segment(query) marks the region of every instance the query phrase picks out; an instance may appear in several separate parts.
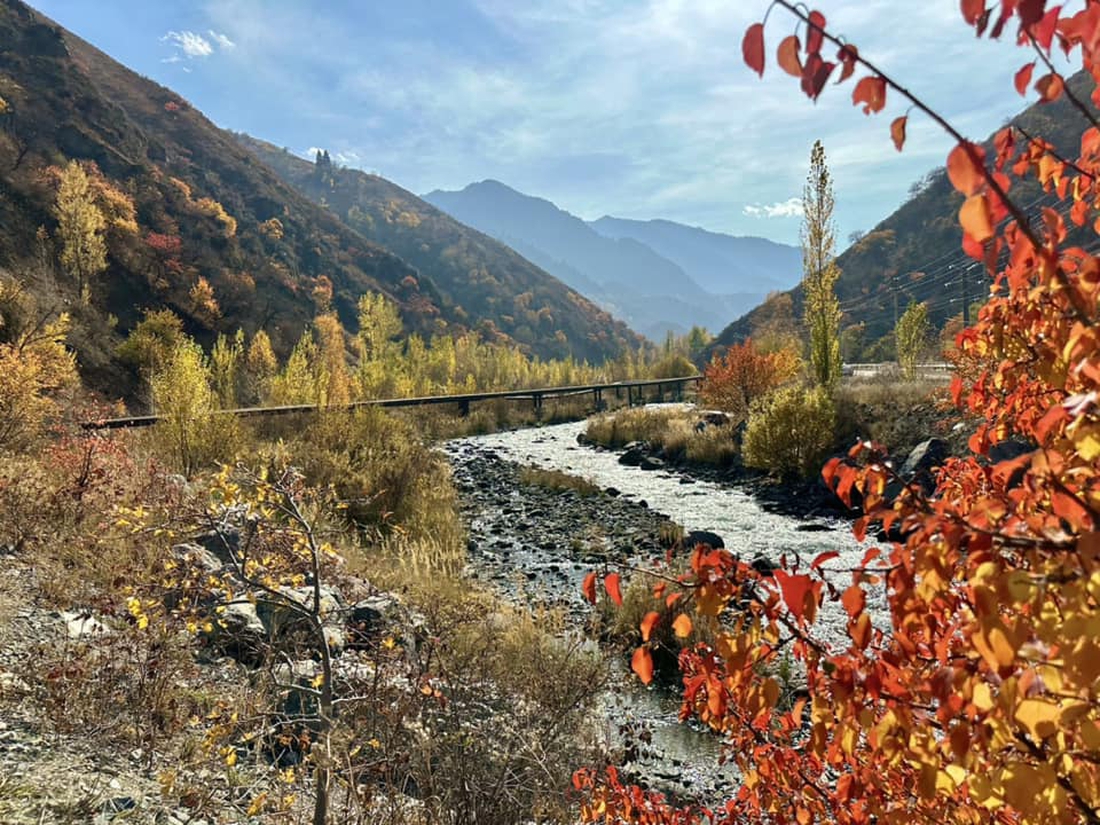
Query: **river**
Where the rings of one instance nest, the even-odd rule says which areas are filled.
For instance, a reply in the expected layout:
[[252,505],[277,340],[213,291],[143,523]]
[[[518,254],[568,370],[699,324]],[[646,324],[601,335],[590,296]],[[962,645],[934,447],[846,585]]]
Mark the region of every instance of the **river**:
[[[446,444],[470,531],[469,575],[489,582],[511,598],[542,601],[567,610],[579,628],[592,611],[580,591],[583,575],[604,563],[648,564],[664,555],[658,538],[669,519],[689,530],[709,530],[723,537],[726,547],[748,559],[760,557],[778,564],[785,555],[788,565],[796,559],[804,570],[818,553],[835,550],[841,555],[827,566],[850,569],[861,562],[865,549],[853,539],[847,522],[817,518],[807,522],[767,511],[747,492],[674,470],[646,471],[618,463],[619,453],[578,445],[585,421],[459,439]],[[654,783],[684,796],[729,788],[730,772],[717,767],[718,741],[708,733],[677,722],[678,700],[672,690],[645,687],[628,678],[624,686],[607,695],[607,718],[637,720],[653,732],[650,753],[639,758],[636,768]],[[591,497],[551,491],[518,483],[520,466],[561,470],[587,479],[613,494]],[[820,614],[818,636],[839,642],[847,616],[840,604],[826,603]],[[842,588],[850,582],[849,574],[836,574],[835,583]]]

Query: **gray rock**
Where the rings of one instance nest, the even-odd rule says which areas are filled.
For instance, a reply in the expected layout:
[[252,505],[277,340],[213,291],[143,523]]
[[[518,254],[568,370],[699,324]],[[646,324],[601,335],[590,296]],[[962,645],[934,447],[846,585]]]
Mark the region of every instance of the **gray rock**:
[[903,478],[910,478],[922,473],[928,473],[933,469],[942,465],[949,454],[949,445],[945,440],[937,438],[931,438],[917,445],[911,452],[899,472]]
[[61,611],[59,615],[61,619],[65,624],[68,636],[72,639],[78,639],[105,635],[110,632],[109,627],[86,611]]
[[651,456],[647,456],[642,459],[639,466],[644,471],[652,471],[662,469],[665,467],[665,463],[662,459]]
[[701,544],[708,545],[713,549],[720,549],[725,548],[724,541],[721,536],[711,531],[695,530],[689,532],[683,537],[682,542],[684,549],[689,550],[693,550],[696,546]]
[[990,447],[988,453],[988,458],[991,463],[999,463],[1017,458],[1036,449],[1035,445],[1020,439],[1015,438],[1000,442]]
[[209,574],[218,574],[224,569],[224,564],[219,557],[202,545],[195,543],[183,543],[172,546],[172,552],[181,563],[198,568]]
[[647,456],[648,446],[643,442],[631,442],[623,446],[623,453],[618,460],[620,464],[627,466],[639,466]]

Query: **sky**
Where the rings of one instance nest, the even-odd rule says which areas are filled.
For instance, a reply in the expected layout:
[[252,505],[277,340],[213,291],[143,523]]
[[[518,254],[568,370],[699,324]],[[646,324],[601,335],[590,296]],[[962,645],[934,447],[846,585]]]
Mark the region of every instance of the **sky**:
[[[798,243],[801,197],[813,141],[822,139],[836,190],[835,218],[841,249],[852,232],[869,230],[906,199],[909,186],[943,162],[952,144],[934,123],[913,112],[905,152],[894,150],[888,124],[908,107],[892,95],[884,112],[868,117],[850,103],[852,84],[827,88],[815,105],[774,63],[774,47],[796,26],[779,6],[772,10],[765,31],[770,64],[761,80],[741,60],[743,30],[766,13],[767,0],[333,0],[32,0],[33,6],[131,68],[175,90],[220,126],[253,135],[307,156],[324,147],[336,162],[382,175],[417,194],[493,178],[589,220],[606,214],[635,219],[664,218],[723,232]],[[1032,58],[1011,41],[978,41],[960,18],[958,0],[818,0],[829,26],[973,139],[982,139],[1029,103],[1012,89],[1013,72]]]

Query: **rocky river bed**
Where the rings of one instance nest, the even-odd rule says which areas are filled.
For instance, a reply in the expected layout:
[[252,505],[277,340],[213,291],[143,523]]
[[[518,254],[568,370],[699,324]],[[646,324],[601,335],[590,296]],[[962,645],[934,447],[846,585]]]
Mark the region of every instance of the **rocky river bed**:
[[[490,584],[511,599],[544,604],[564,610],[575,631],[591,629],[594,610],[580,594],[583,575],[606,564],[645,566],[664,556],[671,521],[688,531],[710,531],[721,537],[727,547],[747,558],[776,563],[799,559],[804,567],[818,554],[831,549],[841,554],[835,563],[838,568],[855,566],[864,550],[852,537],[846,522],[835,517],[796,518],[768,509],[747,488],[727,485],[708,474],[667,467],[650,470],[620,464],[618,453],[577,443],[584,421],[454,440],[446,445],[469,530],[469,576]],[[731,770],[717,766],[718,741],[708,733],[677,721],[678,699],[674,690],[658,687],[644,688],[621,668],[626,678],[606,697],[606,718],[643,730],[642,740],[651,740],[639,752],[633,766],[642,780],[685,797],[707,796],[730,786]],[[604,492],[590,496],[521,482],[523,466],[562,471],[587,479]],[[824,638],[839,634],[846,617],[841,606],[826,604],[820,613]]]

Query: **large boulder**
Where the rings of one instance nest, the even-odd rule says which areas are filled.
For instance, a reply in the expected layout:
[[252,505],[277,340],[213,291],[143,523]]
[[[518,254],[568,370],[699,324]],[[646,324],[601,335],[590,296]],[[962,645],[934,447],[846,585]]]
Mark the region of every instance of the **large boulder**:
[[263,653],[268,644],[269,637],[267,629],[258,614],[256,604],[249,598],[240,598],[227,603],[213,626],[211,640],[216,647],[243,663],[251,665],[259,664],[263,659]]
[[639,464],[640,469],[646,471],[653,471],[663,469],[665,468],[665,463],[662,459],[651,456],[645,456]]
[[950,454],[950,448],[947,441],[937,438],[932,438],[918,444],[911,452],[900,470],[901,477],[907,481],[917,481],[929,494],[935,487],[935,482],[932,471],[941,466]]
[[639,466],[647,456],[649,451],[648,445],[643,442],[631,442],[623,446],[623,454],[618,458],[619,463],[628,466]]

